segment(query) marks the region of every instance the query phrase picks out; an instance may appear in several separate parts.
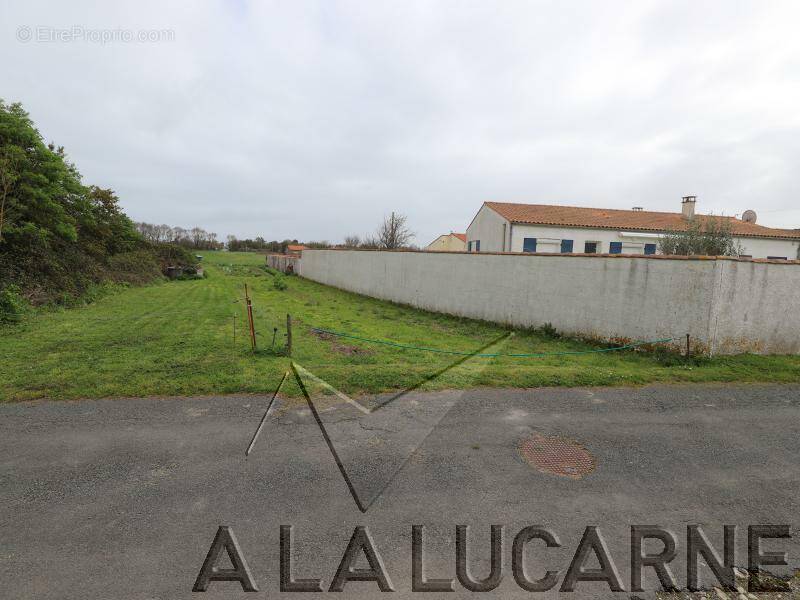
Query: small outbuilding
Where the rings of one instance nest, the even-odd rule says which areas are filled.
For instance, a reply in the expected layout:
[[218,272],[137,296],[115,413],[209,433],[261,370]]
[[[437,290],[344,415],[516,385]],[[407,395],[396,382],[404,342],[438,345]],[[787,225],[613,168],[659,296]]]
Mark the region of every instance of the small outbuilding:
[[288,244],[286,250],[285,254],[292,255],[299,255],[303,250],[307,249],[307,246],[300,244]]

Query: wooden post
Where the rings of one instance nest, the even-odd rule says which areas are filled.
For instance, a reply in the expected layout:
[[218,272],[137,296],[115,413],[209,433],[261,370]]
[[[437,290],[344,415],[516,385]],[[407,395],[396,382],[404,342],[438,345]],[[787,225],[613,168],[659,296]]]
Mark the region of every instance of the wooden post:
[[292,331],[291,327],[292,323],[290,314],[287,314],[287,343],[286,348],[287,356],[291,356],[292,352]]
[[686,357],[688,358],[690,355],[690,335],[688,332],[686,335]]
[[254,327],[254,323],[253,316],[251,299],[249,297],[248,290],[246,282],[244,285],[245,289],[245,294],[247,310],[250,333],[251,348],[254,353],[256,349],[256,337]]

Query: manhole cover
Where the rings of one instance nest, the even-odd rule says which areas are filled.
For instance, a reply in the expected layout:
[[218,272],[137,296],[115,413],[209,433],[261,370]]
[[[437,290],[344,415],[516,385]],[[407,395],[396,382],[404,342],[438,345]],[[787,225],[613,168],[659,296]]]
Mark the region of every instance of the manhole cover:
[[577,442],[564,438],[535,435],[531,438],[522,440],[519,445],[519,452],[523,459],[539,471],[556,475],[578,479],[594,471],[596,465],[594,457]]

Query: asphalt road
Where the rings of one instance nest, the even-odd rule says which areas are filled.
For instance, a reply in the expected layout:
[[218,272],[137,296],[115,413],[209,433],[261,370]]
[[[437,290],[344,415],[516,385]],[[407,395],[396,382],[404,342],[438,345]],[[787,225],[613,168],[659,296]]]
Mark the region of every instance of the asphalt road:
[[[489,527],[496,524],[505,526],[504,578],[497,589],[482,596],[496,598],[531,597],[513,581],[510,556],[513,536],[528,524],[550,527],[562,541],[559,549],[533,543],[527,555],[529,577],[541,577],[546,569],[560,570],[559,585],[587,525],[599,526],[626,589],[630,590],[630,525],[655,523],[674,531],[679,543],[673,571],[681,586],[686,585],[686,525],[699,523],[721,553],[723,524],[737,524],[736,564],[747,565],[747,525],[766,523],[791,525],[794,536],[800,515],[800,386],[658,386],[641,388],[480,390],[405,395],[368,414],[333,396],[314,405],[352,488],[351,492],[312,411],[303,401],[277,402],[249,458],[243,455],[269,399],[255,396],[27,403],[0,405],[0,597],[17,599],[264,598],[298,596],[279,592],[279,526],[294,525],[294,576],[319,578],[327,591],[354,527],[367,525],[396,592],[389,597],[411,597],[411,525],[425,525],[426,576],[455,578],[455,525],[469,524],[470,561],[475,578],[489,573]],[[190,592],[219,524],[232,527],[260,592],[244,593],[237,582],[212,582],[205,595]],[[524,458],[520,444],[548,444],[552,440],[574,445],[583,459],[560,475],[543,471]],[[374,582],[349,582],[340,597],[376,598],[379,592]],[[800,566],[800,547],[795,539],[766,541],[764,549],[787,550],[791,566]],[[610,595],[605,583],[580,582],[570,598]],[[476,597],[457,582],[450,597]],[[645,571],[645,589],[658,589],[652,570]],[[390,398],[363,399],[368,410]]]

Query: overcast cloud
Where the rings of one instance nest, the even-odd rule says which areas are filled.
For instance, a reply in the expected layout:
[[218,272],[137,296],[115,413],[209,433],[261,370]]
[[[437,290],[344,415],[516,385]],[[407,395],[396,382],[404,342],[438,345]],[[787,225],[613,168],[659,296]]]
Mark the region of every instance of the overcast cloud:
[[[698,194],[700,211],[732,215],[753,207],[764,225],[800,228],[800,35],[800,2],[790,1],[480,2],[244,2],[49,2],[0,0],[0,98],[24,103],[46,140],[65,146],[88,182],[116,189],[128,214],[136,220],[206,228],[222,236],[341,240],[346,234],[370,232],[391,209],[406,213],[420,245],[449,230],[462,231],[485,200],[679,211],[680,196]],[[37,41],[38,28],[73,29],[169,30],[174,38],[153,42]],[[33,40],[19,41],[22,26],[31,27]]]

